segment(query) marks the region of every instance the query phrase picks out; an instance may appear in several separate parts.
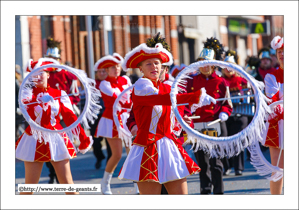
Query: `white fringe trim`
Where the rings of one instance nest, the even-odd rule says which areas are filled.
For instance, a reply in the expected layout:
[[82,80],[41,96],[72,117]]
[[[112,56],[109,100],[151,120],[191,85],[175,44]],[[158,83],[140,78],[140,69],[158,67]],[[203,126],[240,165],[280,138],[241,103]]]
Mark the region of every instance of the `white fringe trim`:
[[88,151],[89,151],[92,146],[94,142],[93,138],[90,136],[89,135],[90,143],[86,149],[82,150],[81,151],[78,147],[79,153],[80,151],[83,155],[84,154]]
[[[133,85],[131,86],[130,86],[121,92],[122,93],[118,96],[113,105],[113,119],[117,129],[118,133],[118,137],[123,140],[126,146],[130,148],[132,143],[132,139],[133,137],[131,133],[123,128],[120,124],[118,118],[117,112],[120,112],[122,109],[121,104],[120,106],[119,101],[125,102],[126,101],[129,99],[130,99],[130,94],[126,93],[128,92],[132,92],[134,85]],[[122,122],[125,123],[127,122]]]
[[[95,86],[96,83],[95,80],[88,78],[85,72],[82,70],[75,69],[68,66],[62,65],[49,64],[40,67],[34,68],[34,70],[28,74],[21,85],[19,93],[19,103],[20,109],[26,121],[29,123],[33,137],[41,142],[43,141],[46,143],[53,140],[52,139],[57,139],[57,135],[61,134],[66,133],[72,142],[74,142],[74,138],[79,139],[80,128],[78,126],[79,123],[82,123],[85,129],[89,129],[88,121],[93,124],[99,112],[102,107],[99,105],[101,95],[99,90]],[[65,69],[76,75],[83,85],[85,90],[86,102],[82,114],[78,118],[75,123],[61,130],[50,130],[40,126],[31,119],[27,112],[26,107],[22,102],[24,100],[32,100],[32,89],[35,85],[33,81],[31,76],[35,75],[40,72],[43,68],[49,68],[49,67]],[[41,62],[44,60],[49,60],[48,58],[46,59],[40,59],[39,62]]]
[[[188,136],[188,140],[186,142],[192,142],[192,150],[195,146],[195,152],[199,149],[209,153],[211,157],[231,157],[238,154],[250,145],[256,142],[261,140],[261,132],[265,127],[264,120],[266,116],[270,111],[270,109],[266,102],[270,100],[261,92],[264,88],[264,84],[256,80],[248,74],[239,66],[225,62],[212,60],[212,61],[205,60],[194,63],[187,67],[178,74],[174,83],[173,84],[170,95],[172,103],[172,107],[178,121],[186,132]],[[177,84],[183,82],[181,81],[189,76],[186,75],[192,73],[196,70],[205,65],[215,66],[219,66],[227,68],[236,71],[244,76],[250,83],[254,91],[256,102],[256,112],[252,121],[245,129],[238,133],[232,136],[226,137],[213,137],[202,134],[192,128],[184,122],[177,109],[176,103]]]
[[261,176],[265,176],[268,180],[276,182],[282,178],[283,178],[283,169],[280,168],[276,166],[274,166],[266,160],[260,149],[259,143],[257,142],[248,147],[248,149],[251,155],[251,163],[257,171]]

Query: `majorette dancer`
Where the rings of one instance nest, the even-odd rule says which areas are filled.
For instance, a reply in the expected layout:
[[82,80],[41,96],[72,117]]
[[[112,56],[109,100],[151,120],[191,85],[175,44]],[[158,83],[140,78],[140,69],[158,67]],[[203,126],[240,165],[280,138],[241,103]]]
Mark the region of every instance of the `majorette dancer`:
[[[164,184],[169,194],[188,194],[186,177],[201,170],[188,155],[179,142],[172,130],[171,121],[171,107],[170,92],[171,86],[161,82],[159,79],[162,64],[170,65],[173,61],[172,55],[159,43],[153,47],[149,47],[144,43],[138,46],[126,54],[122,67],[125,72],[130,68],[139,68],[142,72],[145,75],[136,82],[132,93],[133,109],[138,129],[137,134],[132,147],[127,157],[119,174],[119,179],[126,179],[138,182],[138,186],[141,194],[161,194],[161,184]],[[202,94],[202,89],[196,92],[188,94],[177,94],[177,99],[178,103],[187,102],[191,104],[197,104],[201,106],[212,102],[216,103],[213,98],[205,94]]]
[[[283,169],[284,167],[284,147],[283,128],[284,114],[283,103],[273,107],[273,113],[270,115],[266,124],[267,129],[266,130],[263,143],[265,147],[266,146],[270,148],[271,164]],[[264,80],[265,84],[265,93],[268,98],[272,99],[272,103],[280,101],[283,101],[284,93],[284,76],[283,78],[284,70],[284,40],[279,36],[275,36],[271,42],[271,46],[276,52],[277,57],[280,65],[278,69],[273,72],[266,75]],[[278,182],[270,181],[270,190],[271,194],[281,194],[282,191],[283,181],[282,177]]]
[[[160,34],[161,33],[158,33],[152,38],[147,39],[146,44],[149,47],[155,47],[156,43],[161,43],[164,49],[165,48],[170,54],[170,47],[166,41],[165,40]],[[174,80],[173,76],[169,73],[169,70],[170,66],[168,65],[162,64],[161,71],[159,78],[160,81],[166,84],[171,86]],[[130,116],[127,121],[127,126],[130,131],[131,131],[132,135],[132,136],[136,136],[138,129],[135,118],[133,110],[131,110],[130,115]],[[182,133],[182,129],[180,125],[176,120],[174,116],[173,115],[171,116],[172,122],[172,128],[174,132],[177,136],[180,136],[181,144],[185,143],[184,142],[184,137]],[[192,123],[192,120],[187,117],[191,116],[191,112],[184,106],[182,106],[178,107],[178,108],[181,114],[181,115],[188,124]],[[179,66],[174,66],[171,71],[179,71],[183,69],[187,65],[181,65],[181,68],[178,70],[175,69]],[[162,183],[162,187],[161,194],[168,194],[168,193],[164,185]]]
[[[159,76],[159,80],[162,82],[167,84],[171,86],[174,80],[174,78],[169,71],[170,66],[162,63],[161,72]],[[149,47],[155,47],[156,43],[161,43],[164,49],[165,48],[170,54],[170,47],[166,41],[165,40],[160,34],[160,32],[159,32],[152,38],[147,39],[146,44]],[[137,127],[134,115],[134,113],[131,109],[130,116],[127,121],[127,126],[128,128],[131,132],[133,136],[136,136],[138,128]],[[177,132],[177,133],[179,137],[181,131],[180,127],[182,127],[176,122],[175,122],[173,118],[173,127]],[[186,67],[187,66],[183,64],[177,71],[178,66],[174,66],[171,70],[172,72],[174,71],[178,73],[180,71]],[[185,106],[178,107],[178,108],[183,117]],[[184,142],[182,138],[182,143]]]
[[[108,161],[106,165],[104,176],[101,182],[101,189],[103,194],[112,194],[110,184],[112,177],[114,171],[117,165],[121,158],[122,150],[122,140],[118,136],[118,132],[115,124],[113,118],[113,105],[116,99],[121,92],[125,89],[132,85],[130,79],[126,76],[120,76],[121,70],[121,65],[124,59],[117,53],[113,53],[113,55],[108,55],[103,57],[96,62],[94,69],[100,69],[105,68],[108,74],[107,78],[100,83],[100,89],[104,103],[105,109],[96,129],[95,136],[97,137],[101,136],[106,138],[111,149],[112,154]],[[125,108],[119,113],[119,117],[122,125],[126,126],[126,121],[129,116],[129,114],[126,109],[130,109],[132,104],[132,103],[129,97],[127,99],[120,102],[122,107]]]
[[[57,174],[58,179],[61,184],[73,184],[73,181],[71,173],[69,159],[76,157],[77,151],[73,142],[73,136],[69,136],[65,132],[56,134],[41,132],[29,125],[16,143],[16,158],[24,161],[25,167],[25,184],[38,184],[42,168],[44,162],[51,162]],[[66,125],[69,126],[73,124],[77,119],[77,117],[74,113],[71,102],[65,91],[52,88],[48,85],[48,80],[50,76],[49,72],[57,69],[49,68],[44,68],[43,70],[33,77],[33,82],[25,83],[20,95],[21,102],[25,104],[26,108],[26,111],[30,117],[38,126],[38,128],[44,128],[52,130],[59,130],[63,129],[60,123],[60,114],[61,114]],[[80,140],[79,151],[84,154],[91,148],[93,141],[92,137],[87,137],[80,124],[76,127],[76,131],[72,130],[70,134],[74,134]],[[44,59],[39,59],[39,61],[33,62],[32,61],[29,69],[34,70],[39,67],[49,64],[48,61],[44,61]]]
[[[76,105],[80,100],[78,87],[77,82],[77,78],[71,73],[63,69],[50,68],[48,69],[49,75],[48,83],[51,88],[60,90],[64,90],[68,94],[72,93],[73,95],[69,96],[72,105],[75,113],[77,116],[80,114],[80,110]],[[57,41],[50,37],[47,40],[47,51],[43,58],[38,59],[42,60],[44,65],[49,64],[55,64],[60,65],[61,55],[60,42]],[[49,178],[50,178],[49,182],[50,184],[54,183],[54,178],[56,178],[57,183],[59,183],[54,169],[50,162],[46,162],[46,165],[49,169]],[[30,72],[32,70],[31,66],[34,60],[30,59],[27,66],[27,72]],[[62,118],[60,123],[63,127],[67,127],[66,126]]]

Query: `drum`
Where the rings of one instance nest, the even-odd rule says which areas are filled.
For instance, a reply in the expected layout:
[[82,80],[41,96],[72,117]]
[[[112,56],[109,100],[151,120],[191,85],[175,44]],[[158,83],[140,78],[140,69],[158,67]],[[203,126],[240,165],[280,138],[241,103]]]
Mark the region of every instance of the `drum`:
[[255,110],[255,103],[251,103],[247,104],[248,103],[244,103],[240,104],[234,104],[233,106],[233,110],[231,115],[233,116],[236,115],[253,116],[254,116]]
[[231,100],[233,105],[233,110],[231,115],[234,116],[234,115],[241,116],[241,115],[248,116],[254,116],[255,110],[255,105],[254,100],[249,96],[253,93],[252,92],[251,88],[244,88],[240,90],[236,88],[231,88],[230,91],[230,95],[231,97],[238,96],[244,96],[248,95],[248,97],[241,98],[237,99],[233,99]]

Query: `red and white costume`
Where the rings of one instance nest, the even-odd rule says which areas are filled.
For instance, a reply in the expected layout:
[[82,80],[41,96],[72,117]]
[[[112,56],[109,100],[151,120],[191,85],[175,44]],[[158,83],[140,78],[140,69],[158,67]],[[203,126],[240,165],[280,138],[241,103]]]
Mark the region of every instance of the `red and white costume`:
[[[62,69],[51,68],[53,67],[45,69],[49,72],[50,76],[48,80],[49,87],[60,90],[64,90],[67,94],[76,93],[78,93],[78,84],[77,77],[71,73],[63,69]],[[32,70],[32,66],[38,66],[50,64],[54,64],[61,65],[58,61],[52,58],[45,57],[47,58],[41,58],[37,61],[33,62],[33,61],[34,60],[30,59],[27,66],[27,72],[33,71]],[[76,105],[80,101],[80,97],[72,95],[73,96],[69,96],[71,103]]]
[[[67,94],[72,94],[70,93],[76,94],[79,92],[78,88],[78,84],[77,77],[71,73],[63,69],[60,71],[54,71],[50,72],[50,77],[48,81],[50,87],[60,90],[64,90]],[[80,100],[80,98],[81,97],[72,95],[73,96],[69,96],[70,99],[72,104],[78,104]]]
[[[134,103],[133,109],[138,129],[136,138],[125,162],[120,172],[119,177],[121,179],[127,179],[135,181],[151,181],[163,183],[180,179],[200,171],[200,169],[195,162],[191,159],[183,148],[180,141],[173,132],[172,127],[173,129],[171,117],[173,116],[171,107],[170,94],[171,86],[165,83],[156,83],[146,78],[140,78],[135,84],[132,95],[133,105]],[[195,103],[199,98],[199,92],[195,94],[183,94],[177,96],[178,103],[188,102]]]
[[[263,134],[263,141],[262,143],[266,146],[278,148],[284,148],[283,143],[283,133],[284,135],[283,128],[284,118],[283,116],[284,112],[283,108],[283,104],[280,104],[272,108],[273,113],[271,113],[266,124],[266,130]],[[268,98],[272,99],[272,103],[278,101],[283,100],[284,90],[284,75],[283,77],[284,70],[279,67],[278,69],[271,73],[266,75],[264,80],[265,84],[265,93]],[[272,40],[271,44],[272,48],[276,50],[276,49],[283,48],[283,39],[278,36]]]
[[[174,113],[172,111],[171,120],[171,124],[173,133],[177,136],[180,136],[180,139],[182,145],[184,142],[184,138],[182,134],[182,128],[175,117]],[[130,116],[127,120],[127,122],[126,124],[128,129],[131,131],[134,125],[136,125],[136,122],[133,110],[130,111]],[[179,112],[182,117],[186,116],[184,115],[191,116],[191,112],[190,111],[187,107],[183,106],[179,106],[178,109]],[[168,74],[165,74],[165,80],[161,83],[164,83],[170,86],[172,86],[174,79],[173,77]],[[190,126],[193,127],[193,122],[191,122]],[[182,92],[186,92],[184,89]],[[181,88],[183,88],[182,86]]]
[[[65,91],[51,88],[48,84],[48,88],[42,88],[34,87],[32,91],[32,97],[22,101],[26,104],[40,101],[40,98],[45,95],[49,95],[54,98],[54,102],[50,101],[47,103],[38,103],[27,105],[27,111],[31,119],[41,126],[51,130],[62,130],[63,128],[60,123],[60,113],[67,127],[77,120],[77,118],[73,111],[71,102]],[[45,142],[44,139],[35,139],[31,132],[31,128],[29,125],[25,131],[16,142],[16,158],[25,161],[34,162],[38,162],[59,161],[76,157],[76,148],[68,136],[64,133],[55,136],[58,137]],[[84,153],[91,148],[93,141],[92,137],[87,137],[80,123],[77,128],[79,129],[79,134],[80,144],[78,148],[80,152]],[[36,66],[36,63],[32,64]]]
[[[264,141],[263,142],[265,146],[269,146],[283,149],[283,115],[284,113],[283,108],[283,104],[282,104],[275,106],[274,110],[273,111],[272,115],[271,113],[266,124],[266,133],[267,135],[263,137]],[[271,103],[278,101],[283,100],[283,89],[284,85],[283,76],[283,69],[280,68],[270,74],[267,74],[264,81],[265,81],[265,92],[267,97],[273,100]]]
[[[104,103],[105,109],[101,118],[99,122],[95,134],[95,138],[100,136],[108,138],[118,138],[118,132],[115,124],[113,118],[113,105],[119,94],[125,89],[132,85],[129,77],[125,76],[119,76],[116,78],[108,77],[100,83],[99,88],[101,92]],[[122,62],[123,58],[118,54],[114,52],[113,56],[109,55],[102,58],[95,64],[95,69],[107,68],[118,64]],[[126,126],[126,120],[128,119],[129,115],[126,109],[131,109],[132,102],[129,97],[128,100],[120,102],[122,108],[127,108],[122,110],[119,114],[118,112],[119,120],[121,121],[121,125]]]
[[[191,159],[183,148],[180,141],[173,132],[172,119],[174,116],[172,112],[170,96],[171,85],[166,82],[164,83],[153,81],[146,78],[140,78],[134,85],[132,95],[133,107],[133,111],[135,115],[136,124],[138,128],[137,134],[132,147],[127,157],[119,174],[119,179],[126,179],[140,182],[147,181],[151,181],[161,183],[178,180],[200,171],[200,169],[195,162]],[[155,48],[149,48],[145,44],[141,44],[126,55],[123,65],[125,72],[127,68],[136,68],[138,63],[149,58],[158,58],[165,64],[172,61],[172,56],[167,50],[163,48],[161,44],[157,44]],[[187,102],[191,104],[198,103],[201,92],[199,91],[195,93],[177,95],[177,104]]]

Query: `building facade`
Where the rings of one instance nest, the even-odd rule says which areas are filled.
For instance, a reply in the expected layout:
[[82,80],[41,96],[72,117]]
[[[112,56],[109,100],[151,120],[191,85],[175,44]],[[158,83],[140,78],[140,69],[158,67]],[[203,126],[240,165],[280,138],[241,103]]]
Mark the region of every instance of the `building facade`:
[[[93,56],[94,63],[103,56],[109,54],[116,52],[123,56],[133,48],[144,42],[148,38],[159,32],[164,36],[170,45],[174,60],[174,64],[178,65],[182,63],[189,65],[195,61],[203,47],[203,43],[207,37],[214,37],[218,38],[226,50],[230,49],[238,52],[240,65],[244,67],[246,56],[257,55],[258,50],[265,46],[269,46],[270,42],[274,36],[278,35],[283,36],[283,16],[91,16],[91,25]],[[89,74],[88,59],[88,33],[86,25],[86,16],[16,16],[16,63],[25,68],[26,64],[29,59],[37,60],[45,55],[47,48],[46,43],[46,39],[51,36],[56,40],[61,42],[61,63],[69,62],[73,67],[84,70]]]
[[[61,63],[69,62],[76,68],[84,70],[88,73],[87,56],[87,37],[88,33],[86,29],[86,16],[17,16],[16,21],[16,63],[23,67],[24,69],[29,58],[37,60],[45,55],[47,48],[46,43],[46,39],[51,36],[56,40],[61,42]],[[179,62],[178,55],[177,25],[175,16],[91,16],[92,21],[92,35],[94,62],[101,58],[102,56],[116,52],[123,56],[131,49],[146,41],[146,39],[160,31],[170,45],[174,60],[177,64]],[[27,52],[23,52],[25,38],[20,31],[27,31],[29,39],[29,48]],[[27,20],[27,27],[21,29],[21,24]],[[21,55],[26,54],[26,56]]]

